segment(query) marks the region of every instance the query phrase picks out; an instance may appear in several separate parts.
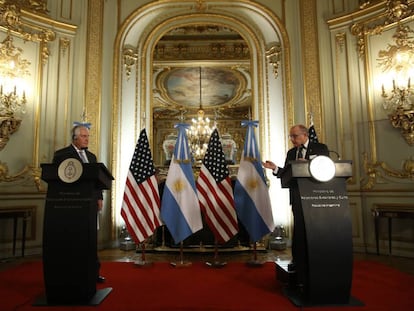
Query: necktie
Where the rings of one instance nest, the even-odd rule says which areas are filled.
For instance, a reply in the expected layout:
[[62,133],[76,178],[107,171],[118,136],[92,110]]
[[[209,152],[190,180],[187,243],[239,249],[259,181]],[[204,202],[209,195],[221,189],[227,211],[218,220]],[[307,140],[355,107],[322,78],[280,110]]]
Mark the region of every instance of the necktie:
[[80,150],[79,153],[83,163],[88,163],[88,160],[84,150]]
[[298,159],[303,159],[304,158],[303,153],[303,149],[304,149],[302,145],[300,148],[299,146],[298,155]]

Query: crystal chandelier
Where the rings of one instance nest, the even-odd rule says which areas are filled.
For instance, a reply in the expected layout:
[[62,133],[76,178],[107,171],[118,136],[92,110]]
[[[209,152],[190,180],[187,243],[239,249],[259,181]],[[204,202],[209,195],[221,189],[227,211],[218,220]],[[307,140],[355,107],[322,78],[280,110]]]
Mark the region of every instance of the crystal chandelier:
[[20,57],[23,50],[14,46],[12,37],[8,34],[5,40],[0,43],[0,151],[4,148],[9,140],[11,135],[18,130],[22,121],[21,116],[26,113],[26,104],[27,102],[25,92],[22,88],[22,77],[29,74],[28,69],[30,62]]
[[199,109],[197,113],[197,118],[193,118],[191,126],[188,132],[188,137],[190,145],[191,151],[195,160],[198,162],[202,160],[206,152],[210,136],[216,125],[215,123],[211,126],[209,117],[205,117],[205,113],[202,106],[202,76],[201,67],[199,67]]

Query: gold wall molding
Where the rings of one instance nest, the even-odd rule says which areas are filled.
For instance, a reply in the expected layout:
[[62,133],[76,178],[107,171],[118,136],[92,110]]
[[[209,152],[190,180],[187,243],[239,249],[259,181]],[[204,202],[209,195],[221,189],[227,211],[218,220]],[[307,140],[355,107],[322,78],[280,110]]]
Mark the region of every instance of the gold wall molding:
[[138,54],[135,47],[129,46],[125,46],[123,49],[122,53],[123,57],[123,63],[125,71],[126,76],[128,81],[131,75],[131,71],[134,66],[136,66],[138,58]]
[[16,1],[4,0],[0,7],[0,26],[6,28],[8,33],[19,35],[26,41],[41,42],[43,46],[41,53],[43,65],[46,63],[50,54],[48,43],[55,40],[57,34],[52,30],[53,28],[46,25],[53,26],[54,22],[51,22],[47,15],[48,12],[46,8],[46,1],[32,1],[26,0]]
[[0,161],[0,183],[3,182],[12,182],[21,179],[23,179],[30,170],[31,169],[27,166],[26,166],[19,172],[13,175],[9,175],[9,169],[7,164]]
[[313,116],[315,129],[318,134],[320,140],[324,142],[324,134],[322,130],[323,126],[323,113],[321,103],[322,103],[320,85],[320,76],[319,55],[318,42],[317,13],[316,0],[301,0],[300,3],[301,28],[302,32],[302,48],[304,75],[305,103],[305,116],[312,114]]
[[273,70],[273,74],[275,78],[277,78],[279,74],[279,68],[282,55],[281,56],[282,51],[280,43],[276,44],[274,44],[267,49],[265,53],[267,59],[270,65],[272,66]]
[[414,158],[409,159],[405,159],[401,170],[396,169],[391,167],[386,162],[382,161],[377,161],[373,162],[369,159],[368,155],[365,151],[363,154],[363,168],[365,173],[367,177],[362,180],[362,189],[367,190],[371,190],[382,180],[389,178],[403,179],[408,181],[408,182],[412,181],[414,185]]
[[[412,13],[414,9],[414,2],[391,0],[380,2],[366,9],[363,5],[361,12],[365,12],[367,17],[366,17],[351,25],[351,33],[357,37],[358,53],[363,60],[365,53],[367,36],[372,35],[381,35],[385,29],[394,25],[399,22],[403,23],[413,19],[414,17]],[[376,11],[376,14],[371,14]],[[404,2],[408,2],[405,5]]]
[[97,0],[90,0],[88,3],[88,25],[87,30],[86,55],[85,92],[85,96],[84,111],[87,119],[86,121],[92,124],[91,131],[91,136],[89,144],[91,149],[96,153],[99,159],[99,152],[98,143],[100,138],[101,100],[101,89],[102,73],[101,69],[102,61],[102,52],[103,18],[103,13],[104,5],[103,1]]

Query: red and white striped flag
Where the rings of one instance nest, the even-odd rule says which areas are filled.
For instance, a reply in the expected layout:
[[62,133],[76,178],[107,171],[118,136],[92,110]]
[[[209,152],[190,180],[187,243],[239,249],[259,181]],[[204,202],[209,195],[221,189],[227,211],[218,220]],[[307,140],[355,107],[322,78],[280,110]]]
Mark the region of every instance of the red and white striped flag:
[[228,169],[217,129],[215,129],[211,135],[207,150],[205,155],[197,182],[197,191],[201,210],[205,217],[206,221],[213,233],[218,243],[225,243],[238,233],[238,227],[237,216],[234,203],[233,191]]
[[137,245],[146,239],[154,233],[155,229],[161,225],[160,214],[160,198],[157,180],[155,174],[155,169],[145,129],[143,129],[140,134],[132,159],[128,173],[121,210],[121,214],[126,224],[128,231],[134,240]]

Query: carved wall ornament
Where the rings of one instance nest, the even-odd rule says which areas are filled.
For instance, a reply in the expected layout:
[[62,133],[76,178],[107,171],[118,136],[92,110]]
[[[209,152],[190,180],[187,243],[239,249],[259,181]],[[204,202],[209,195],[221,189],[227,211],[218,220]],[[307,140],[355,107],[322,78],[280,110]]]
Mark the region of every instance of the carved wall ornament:
[[[380,50],[378,54],[379,58],[377,59],[380,67],[385,71],[394,70],[398,72],[409,70],[414,64],[414,40],[413,36],[414,32],[410,27],[399,24],[393,36],[394,44],[388,44],[386,50]],[[404,56],[402,60],[402,56]]]
[[357,47],[358,53],[362,60],[365,53],[365,48],[366,44],[365,40],[367,35],[378,35],[382,33],[384,31],[385,25],[383,24],[371,26],[358,24],[355,24],[351,26],[351,33],[357,37],[358,38],[357,43]]
[[4,149],[4,148],[7,144],[10,138],[10,136],[18,130],[22,121],[21,119],[17,119],[12,117],[7,117],[0,116],[0,151]]
[[362,188],[365,190],[372,190],[379,180],[385,180],[389,178],[405,179],[414,181],[414,159],[412,158],[404,160],[402,170],[392,168],[387,164],[383,161],[379,161],[373,162],[368,159],[368,155],[365,151],[363,154],[363,164],[364,172],[367,177],[362,180]]
[[47,43],[55,40],[56,36],[55,32],[47,28],[43,28],[38,26],[33,26],[26,21],[31,18],[33,14],[41,14],[46,16],[48,12],[46,8],[47,4],[47,0],[2,0],[0,8],[0,25],[6,28],[8,32],[15,32],[21,35],[22,38],[26,41],[39,42],[43,43],[41,54],[43,63],[47,62],[50,52]]
[[[351,26],[351,33],[358,38],[357,42],[358,46],[358,51],[361,58],[363,58],[365,51],[365,41],[367,35],[379,35],[383,33],[385,27],[393,23],[400,22],[405,18],[409,17],[412,13],[412,7],[414,6],[414,2],[410,2],[406,0],[388,0],[384,5],[385,10],[383,14],[379,14],[375,21],[365,21],[356,23]],[[372,5],[382,1],[364,1],[363,5],[360,6],[360,9],[364,9]]]
[[25,175],[29,170],[29,168],[28,166],[24,167],[22,171],[14,175],[9,175],[9,170],[7,164],[0,161],[0,183],[3,182],[8,182],[17,181],[15,180],[23,179]]
[[[192,25],[175,28],[166,33],[158,42],[154,50],[154,62],[167,60],[172,61],[187,60],[239,60],[250,61],[250,54],[248,46],[240,34],[226,27],[214,25]],[[200,38],[204,38],[202,41]]]
[[31,74],[28,69],[30,65],[29,61],[21,57],[23,50],[20,48],[14,46],[13,42],[13,38],[9,35],[0,43],[0,76],[5,76],[14,78],[16,77],[20,77]]
[[48,11],[46,7],[47,7],[47,0],[2,0],[0,8],[0,25],[3,26],[9,30],[13,30],[23,35],[24,34],[28,39],[32,38],[35,39],[31,41],[40,40],[50,41],[50,33],[54,33],[51,31],[46,29],[42,29],[35,31],[35,29],[30,27],[26,24],[24,20],[24,16],[31,13],[36,14],[41,14],[47,16]]
[[372,6],[382,1],[385,1],[383,0],[359,0],[359,7],[360,9],[364,9],[368,7]]
[[127,80],[129,80],[131,73],[132,68],[135,66],[138,59],[138,53],[137,53],[135,48],[128,46],[129,47],[125,46],[123,50],[123,64],[125,69],[125,73],[127,77]]
[[202,0],[197,0],[196,6],[195,7],[197,11],[202,12],[206,10],[207,8],[207,4]]
[[338,46],[341,53],[342,53],[345,45],[346,37],[345,33],[342,32],[337,34],[336,33],[335,37],[337,45]]
[[60,38],[59,43],[60,41],[60,49],[62,53],[62,55],[66,55],[65,54],[68,49],[70,45],[70,40],[66,38]]
[[398,22],[402,19],[405,18],[411,14],[411,9],[410,9],[408,4],[408,0],[387,0],[387,11],[386,9],[388,21],[394,22]]
[[281,54],[282,52],[280,44],[279,43],[273,45],[269,48],[266,51],[266,57],[269,63],[273,68],[273,73],[275,78],[279,77],[278,76],[278,71],[280,64],[281,58]]

